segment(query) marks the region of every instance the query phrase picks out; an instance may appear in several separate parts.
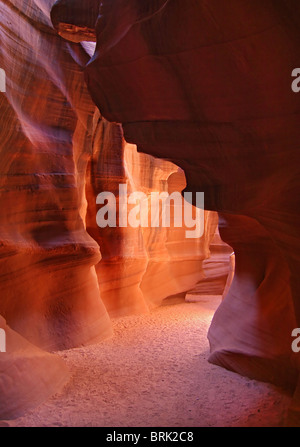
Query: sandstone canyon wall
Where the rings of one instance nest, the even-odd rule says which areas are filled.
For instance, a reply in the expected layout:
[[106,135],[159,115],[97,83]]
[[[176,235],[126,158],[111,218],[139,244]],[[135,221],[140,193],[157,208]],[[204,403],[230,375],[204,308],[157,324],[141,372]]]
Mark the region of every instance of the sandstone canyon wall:
[[[102,259],[96,266],[102,300],[111,316],[147,311],[160,304],[168,296],[189,290],[204,276],[202,270],[202,261],[209,256],[209,246],[217,226],[217,217],[215,213],[205,212],[204,238],[185,238],[186,226],[176,228],[171,214],[171,227],[145,227],[99,228],[95,219],[97,211],[96,198],[99,191],[113,191],[118,198],[119,185],[126,185],[128,194],[141,192],[145,194],[146,208],[151,211],[150,195],[152,191],[163,192],[181,191],[185,186],[184,173],[174,164],[143,154],[137,153],[136,147],[125,142],[119,125],[109,123],[95,115],[95,127],[94,148],[88,171],[87,194],[87,231],[100,246]],[[127,211],[130,213],[130,204]]]
[[64,385],[68,382],[70,375],[68,369],[60,357],[46,352],[38,348],[29,342],[19,334],[11,329],[6,323],[4,319],[0,316],[0,331],[4,331],[5,335],[5,352],[0,352],[0,392],[1,396],[0,405],[0,420],[5,419],[11,419],[21,416],[30,409],[41,403],[53,394],[61,390]]
[[[205,211],[204,235],[196,239],[185,239],[185,228],[99,228],[96,223],[96,197],[103,190],[118,194],[117,188],[120,183],[128,185],[128,192],[143,191],[148,198],[151,191],[179,191],[185,187],[184,173],[176,164],[138,153],[135,145],[125,142],[121,125],[108,122],[96,109],[85,84],[83,70],[90,58],[88,46],[64,40],[54,29],[50,20],[51,0],[33,1],[1,1],[0,52],[0,67],[6,71],[6,94],[0,94],[0,151],[1,257],[0,280],[1,288],[0,313],[6,320],[2,325],[14,341],[6,354],[1,353],[0,371],[2,400],[0,408],[0,418],[18,416],[25,410],[59,389],[67,379],[68,373],[58,358],[37,349],[60,350],[95,342],[111,335],[111,316],[148,311],[162,302],[167,296],[189,290],[203,277],[202,261],[209,256],[209,246],[217,226],[217,216],[215,212]],[[21,377],[15,377],[13,363],[20,365]],[[19,385],[13,389],[6,386],[7,380],[18,381]],[[12,407],[7,403],[12,397],[16,405]]]
[[122,123],[126,141],[137,145],[139,151],[169,160],[184,170],[187,181],[187,191],[205,191],[205,209],[217,211],[222,215],[221,235],[236,251],[236,276],[231,289],[215,316],[210,329],[211,361],[244,374],[278,383],[284,381],[294,387],[300,359],[291,352],[291,329],[300,323],[299,290],[299,147],[300,133],[299,120],[300,106],[299,97],[291,90],[291,72],[299,63],[299,47],[300,41],[299,20],[300,8],[298,0],[233,0],[229,2],[194,0],[145,1],[103,0],[94,32],[97,42],[96,53],[85,69],[85,77],[91,96],[107,120]]

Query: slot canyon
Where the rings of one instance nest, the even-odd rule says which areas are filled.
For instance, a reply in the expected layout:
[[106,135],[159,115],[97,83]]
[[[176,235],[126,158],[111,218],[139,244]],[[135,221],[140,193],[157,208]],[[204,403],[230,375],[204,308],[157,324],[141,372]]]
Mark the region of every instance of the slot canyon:
[[[300,0],[0,0],[0,68],[6,79],[0,94],[0,266],[0,426],[19,427],[106,427],[283,427],[300,426],[300,349],[293,349],[293,334],[300,325],[299,266],[300,94],[292,90],[292,71],[300,65]],[[154,197],[167,197],[169,217],[163,225],[163,198],[158,202],[158,222],[153,220]],[[201,192],[205,200],[201,207],[196,199]]]

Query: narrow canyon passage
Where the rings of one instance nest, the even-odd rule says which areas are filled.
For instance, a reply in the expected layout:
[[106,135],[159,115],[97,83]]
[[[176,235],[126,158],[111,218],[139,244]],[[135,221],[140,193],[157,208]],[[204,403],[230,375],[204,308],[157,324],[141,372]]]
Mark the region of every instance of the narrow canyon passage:
[[[299,0],[85,0],[0,0],[0,426],[221,427],[300,425],[300,336],[300,330],[299,147],[300,135]],[[295,389],[293,399],[274,384]]]
[[70,368],[73,377],[61,392],[23,417],[7,423],[11,426],[21,427],[26,426],[59,426],[154,427],[265,426],[279,426],[283,424],[283,417],[291,398],[280,389],[268,384],[249,379],[232,372],[208,363],[209,349],[207,333],[213,314],[220,302],[219,296],[212,296],[209,300],[203,299],[198,302],[189,303],[182,301],[166,300],[164,305],[147,314],[113,319],[114,336],[95,345],[59,352]]

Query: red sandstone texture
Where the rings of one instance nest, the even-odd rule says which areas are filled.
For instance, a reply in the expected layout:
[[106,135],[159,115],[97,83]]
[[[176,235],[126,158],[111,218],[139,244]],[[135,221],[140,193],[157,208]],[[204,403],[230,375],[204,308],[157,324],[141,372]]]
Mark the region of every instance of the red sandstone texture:
[[197,1],[171,0],[167,2],[145,2],[117,0],[113,1],[103,0],[96,26],[97,47],[95,54],[85,70],[85,78],[92,97],[106,119],[122,123],[126,140],[137,145],[139,151],[169,160],[182,168],[186,175],[188,191],[205,191],[205,208],[222,214],[221,235],[236,251],[236,276],[231,289],[215,316],[209,331],[211,347],[211,361],[241,373],[276,382],[286,381],[293,387],[299,368],[299,358],[292,359],[291,343],[291,329],[300,323],[299,288],[299,145],[300,135],[299,118],[300,106],[299,97],[291,90],[291,72],[299,63],[299,2],[295,0],[280,1],[268,0]]
[[33,345],[17,333],[10,328],[2,317],[0,317],[0,330],[5,331],[6,336],[5,343],[6,352],[0,352],[0,392],[1,396],[0,405],[0,419],[9,419],[21,416],[28,410],[40,404],[54,393],[60,391],[68,381],[70,377],[68,370],[64,362],[59,356],[47,353]]
[[[232,285],[214,316],[208,335],[211,349],[210,361],[245,375],[293,388],[297,382],[300,362],[291,350],[291,330],[300,324],[299,271],[299,98],[291,89],[291,72],[299,63],[299,2],[295,0],[233,0],[229,2],[185,0],[103,0],[93,27],[100,1],[82,2],[72,0],[58,1],[52,11],[53,24],[60,35],[74,42],[97,40],[96,52],[91,61],[82,44],[68,43],[57,35],[50,22],[51,0],[1,2],[4,14],[0,63],[7,73],[8,87],[6,96],[1,95],[1,116],[5,117],[1,132],[1,209],[2,272],[3,294],[0,311],[12,328],[40,346],[62,348],[96,341],[110,334],[110,315],[143,312],[156,305],[168,294],[186,291],[202,279],[201,267],[216,227],[216,211],[220,217],[220,236],[234,249],[236,268]],[[148,193],[154,188],[164,191],[184,184],[183,170],[186,178],[186,191],[205,192],[206,235],[193,246],[177,231],[143,231],[131,228],[100,231],[95,224],[95,200],[100,188],[114,189],[122,180],[133,191],[141,189]],[[298,390],[293,409],[299,410]],[[18,42],[21,29],[22,51]]]
[[[209,245],[213,238],[217,224],[216,213],[205,212],[204,237],[187,239],[185,235],[188,227],[175,228],[173,218],[169,228],[137,227],[98,228],[95,217],[99,207],[96,203],[97,194],[102,191],[113,191],[118,198],[120,184],[127,186],[128,193],[143,192],[148,203],[152,191],[164,192],[181,191],[185,186],[185,178],[183,172],[174,164],[143,154],[137,153],[136,147],[125,142],[119,125],[102,120],[97,113],[94,120],[95,132],[93,140],[93,152],[87,172],[86,198],[88,204],[86,222],[87,231],[100,246],[102,259],[96,266],[101,296],[106,308],[111,316],[145,312],[160,304],[168,296],[187,291],[205,277],[202,268],[202,261],[209,257]],[[134,205],[128,205],[127,211],[129,214]],[[146,207],[150,208],[151,202]]]
[[[92,100],[85,84],[83,70],[90,58],[88,45],[69,42],[58,35],[50,20],[50,11],[54,1],[1,1],[1,28],[0,67],[6,71],[6,93],[0,95],[0,149],[1,153],[0,218],[0,280],[1,288],[0,313],[7,322],[3,328],[13,332],[15,340],[11,353],[0,353],[0,382],[3,404],[0,408],[0,418],[15,417],[61,388],[68,374],[61,360],[38,349],[34,345],[51,351],[71,348],[97,342],[112,335],[111,316],[146,312],[162,303],[167,296],[188,291],[203,278],[202,263],[209,255],[209,246],[217,227],[218,215],[206,210],[204,235],[196,239],[185,239],[185,228],[99,228],[96,223],[97,206],[96,197],[102,191],[116,192],[120,183],[128,185],[128,192],[143,191],[148,197],[152,191],[182,190],[186,183],[183,171],[173,163],[138,153],[135,145],[126,142],[120,124],[110,123],[100,114]],[[18,381],[18,386],[13,390],[5,385],[7,380]],[[13,363],[20,365],[21,375],[15,378]],[[8,404],[10,399],[14,399],[14,407]]]

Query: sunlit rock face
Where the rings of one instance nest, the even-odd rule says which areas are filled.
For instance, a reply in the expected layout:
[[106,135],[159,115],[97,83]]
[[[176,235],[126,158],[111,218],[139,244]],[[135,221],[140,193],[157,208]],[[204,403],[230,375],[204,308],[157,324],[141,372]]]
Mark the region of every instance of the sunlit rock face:
[[[256,356],[267,359],[264,378],[272,380],[281,367],[277,365],[280,358],[289,359],[291,351],[288,341],[291,325],[300,323],[299,288],[299,148],[300,134],[299,119],[300,105],[298,96],[291,90],[291,72],[299,63],[300,34],[298,17],[300,5],[297,0],[278,1],[266,0],[219,2],[173,0],[166,2],[143,2],[143,12],[138,1],[103,0],[96,28],[97,46],[95,55],[85,71],[85,78],[94,101],[108,120],[122,123],[126,140],[137,145],[139,151],[170,160],[185,171],[188,191],[204,191],[206,209],[247,217],[226,220],[239,226],[239,235],[235,238],[230,229],[223,231],[224,239],[234,241],[238,249],[236,264],[239,275],[212,325],[209,336],[212,344],[212,362],[228,365],[238,372],[246,372],[241,362],[230,363],[226,360],[237,351],[248,359],[249,371],[254,366]],[[225,340],[221,339],[222,327],[228,332]],[[236,343],[237,331],[244,342]],[[269,273],[277,280],[272,283]],[[287,360],[286,371],[292,364]],[[283,308],[286,316],[282,322]]]
[[[191,230],[184,223],[184,208],[182,212],[182,226],[174,228],[174,203],[170,201],[170,227],[162,227],[162,220],[158,227],[151,226],[151,193],[167,193],[180,192],[186,186],[184,174],[175,164],[138,153],[135,146],[125,142],[120,125],[105,121],[95,114],[94,123],[93,154],[88,168],[86,189],[88,202],[86,223],[88,232],[100,246],[102,259],[96,266],[101,296],[106,308],[111,316],[144,312],[160,304],[164,298],[189,290],[203,278],[202,263],[210,254],[209,247],[216,230],[218,219],[216,213],[205,212],[203,216],[204,221],[203,236],[191,238],[186,237],[186,232]],[[108,191],[113,192],[116,197],[117,213],[121,200],[119,193],[119,185],[127,185],[126,202],[131,194],[143,194],[143,206],[137,216],[138,220],[146,209],[148,226],[131,227],[133,226],[98,228],[95,217],[100,206],[96,204],[97,194]],[[136,200],[126,205],[128,215],[134,211]],[[181,196],[177,206],[185,207]]]
[[[51,2],[44,2],[44,9],[39,9],[33,1],[25,2],[16,1],[1,3],[1,37],[0,64],[6,73],[6,94],[1,94],[0,101],[1,126],[0,130],[1,214],[0,238],[1,242],[1,265],[0,274],[1,290],[0,313],[11,327],[33,343],[48,349],[67,348],[98,340],[111,334],[111,323],[104,305],[100,299],[98,282],[94,266],[101,258],[99,246],[86,232],[81,212],[84,201],[85,170],[91,147],[89,143],[91,136],[89,126],[95,109],[84,85],[81,63],[85,63],[89,58],[82,48],[77,45],[71,46],[57,35],[51,24],[49,14]],[[5,23],[11,23],[8,32]]]
[[[68,42],[58,35],[50,20],[51,1],[15,1],[1,2],[1,32],[0,66],[6,73],[6,93],[0,95],[1,126],[0,131],[1,214],[0,219],[0,279],[1,289],[0,312],[9,326],[3,325],[13,343],[11,350],[0,359],[1,395],[0,417],[15,417],[59,389],[68,375],[60,360],[35,348],[33,344],[48,350],[66,349],[96,342],[112,334],[110,316],[144,312],[160,304],[167,296],[189,290],[203,277],[202,261],[209,256],[209,246],[217,225],[217,213],[205,212],[204,235],[195,239],[186,239],[185,228],[98,228],[96,217],[99,207],[96,203],[97,195],[103,191],[115,192],[118,201],[117,187],[120,183],[128,185],[128,192],[143,191],[148,198],[151,191],[181,191],[185,186],[185,178],[182,170],[172,163],[137,153],[135,145],[126,143],[120,125],[107,122],[97,111],[84,82],[83,70],[90,57],[85,50],[88,46]],[[15,390],[6,385],[8,381],[19,382],[13,364],[25,375]],[[14,399],[13,406],[7,403]]]
[[222,299],[227,295],[234,276],[234,272],[235,256],[232,248],[221,239],[219,231],[217,229],[212,240],[209,248],[210,252],[210,256],[203,262],[202,266],[204,274],[204,278],[200,280],[194,288],[186,295],[185,300],[193,302],[205,299],[209,299],[213,296],[218,296]]
[[[82,68],[90,58],[81,45],[70,43],[58,36],[49,19],[51,2],[45,2],[44,11],[37,9],[32,1],[27,5],[12,2],[3,6],[5,19],[12,22],[10,33],[2,31],[1,64],[7,74],[7,94],[1,96],[1,116],[5,118],[1,131],[1,157],[2,190],[1,194],[2,288],[0,311],[12,327],[34,343],[46,348],[61,349],[95,341],[111,334],[108,311],[113,314],[147,311],[167,296],[190,289],[203,275],[201,269],[202,260],[209,256],[209,244],[216,227],[216,215],[207,213],[203,238],[185,240],[185,229],[149,228],[98,228],[96,221],[97,207],[96,198],[101,191],[109,191],[118,196],[118,184],[128,184],[128,192],[143,191],[148,195],[152,191],[168,191],[168,178],[180,169],[174,164],[136,153],[136,146],[125,143],[120,125],[107,123],[97,112],[84,84]],[[181,190],[185,185],[184,175],[181,171],[182,183]],[[22,53],[18,38],[21,29]]]

